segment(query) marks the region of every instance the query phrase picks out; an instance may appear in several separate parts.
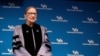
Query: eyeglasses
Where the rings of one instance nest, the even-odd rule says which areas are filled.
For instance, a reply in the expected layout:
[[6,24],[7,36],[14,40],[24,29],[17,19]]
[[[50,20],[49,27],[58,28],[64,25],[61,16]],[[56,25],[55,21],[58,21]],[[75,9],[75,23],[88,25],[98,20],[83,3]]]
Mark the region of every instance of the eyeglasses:
[[29,12],[25,13],[31,15],[33,15],[31,14],[37,15],[37,13]]

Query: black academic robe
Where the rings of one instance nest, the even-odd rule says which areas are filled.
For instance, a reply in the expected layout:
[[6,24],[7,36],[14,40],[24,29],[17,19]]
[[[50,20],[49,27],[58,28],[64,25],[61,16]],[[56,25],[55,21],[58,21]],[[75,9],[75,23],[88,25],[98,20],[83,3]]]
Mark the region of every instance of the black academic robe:
[[46,30],[46,28],[35,23],[33,26],[34,27],[29,27],[28,25],[24,24],[15,26],[13,37],[13,45],[12,43],[13,47],[13,50],[14,56],[42,56],[40,55],[47,56],[52,56],[51,53],[51,49],[50,42],[49,42]]

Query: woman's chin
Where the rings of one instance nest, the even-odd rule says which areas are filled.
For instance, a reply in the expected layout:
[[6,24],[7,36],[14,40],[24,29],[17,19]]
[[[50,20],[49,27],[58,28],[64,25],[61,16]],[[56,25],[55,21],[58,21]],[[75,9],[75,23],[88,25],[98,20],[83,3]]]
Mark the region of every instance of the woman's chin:
[[35,21],[31,21],[31,23],[35,23]]

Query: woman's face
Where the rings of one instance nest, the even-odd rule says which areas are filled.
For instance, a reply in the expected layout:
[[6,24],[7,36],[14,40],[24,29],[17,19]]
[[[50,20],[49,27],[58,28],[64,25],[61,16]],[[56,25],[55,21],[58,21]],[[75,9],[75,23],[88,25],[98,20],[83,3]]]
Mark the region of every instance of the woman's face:
[[29,8],[24,16],[26,20],[26,22],[30,23],[34,23],[37,19],[37,12],[35,8]]

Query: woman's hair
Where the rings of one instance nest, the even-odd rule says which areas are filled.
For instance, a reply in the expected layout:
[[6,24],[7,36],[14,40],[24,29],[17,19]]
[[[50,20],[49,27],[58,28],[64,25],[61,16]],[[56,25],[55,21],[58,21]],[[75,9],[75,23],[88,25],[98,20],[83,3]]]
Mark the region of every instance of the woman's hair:
[[34,8],[37,12],[37,10],[34,6],[30,6],[26,8],[24,14],[26,14],[29,9],[32,8]]

